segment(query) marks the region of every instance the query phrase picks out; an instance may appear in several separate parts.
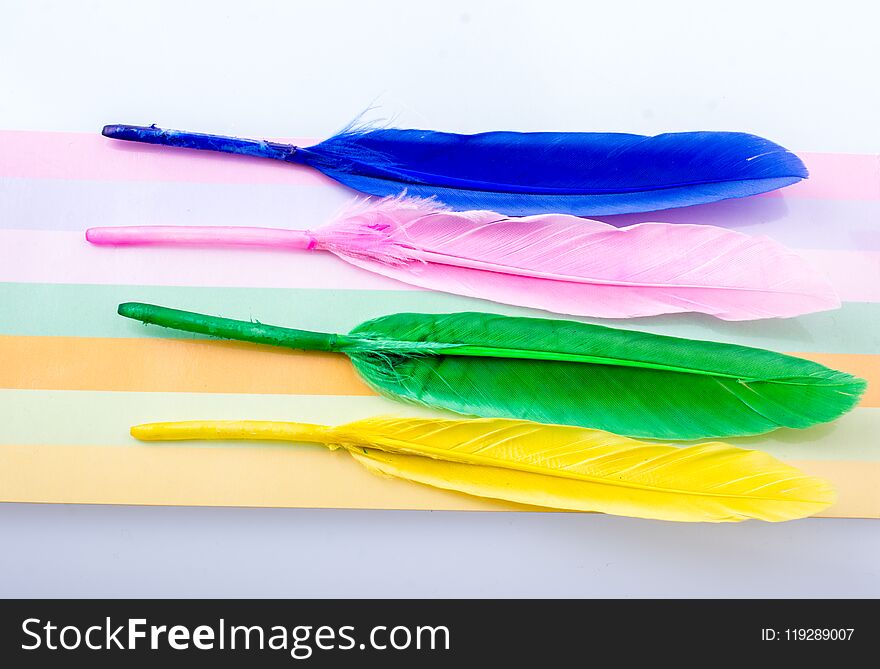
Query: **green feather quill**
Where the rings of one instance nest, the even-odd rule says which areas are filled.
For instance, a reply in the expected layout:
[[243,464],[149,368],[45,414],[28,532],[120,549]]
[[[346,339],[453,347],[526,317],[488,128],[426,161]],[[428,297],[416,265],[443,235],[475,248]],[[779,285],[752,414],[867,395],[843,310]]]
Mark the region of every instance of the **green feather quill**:
[[354,328],[348,335],[309,332],[197,314],[138,303],[120,304],[119,314],[147,323],[219,337],[307,350],[336,351],[347,354],[363,378],[379,392],[411,402],[472,415],[526,419],[547,423],[577,425],[635,437],[684,440],[761,434],[781,427],[802,428],[836,419],[854,407],[867,385],[864,380],[807,360],[754,348],[712,342],[696,341],[568,321],[508,317],[483,313],[431,314],[402,313],[373,319]]

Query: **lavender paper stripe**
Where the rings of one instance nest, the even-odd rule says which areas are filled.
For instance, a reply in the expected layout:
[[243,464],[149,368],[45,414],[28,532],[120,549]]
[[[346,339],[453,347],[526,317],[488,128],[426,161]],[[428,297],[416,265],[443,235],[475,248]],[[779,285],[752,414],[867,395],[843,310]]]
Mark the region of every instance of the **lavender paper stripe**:
[[[0,227],[9,229],[52,230],[80,230],[97,225],[247,225],[273,227],[309,228],[320,225],[355,196],[342,189],[308,185],[74,181],[38,179],[0,178]],[[674,210],[602,218],[615,225],[626,225],[646,221],[659,221],[719,225],[754,235],[764,234],[792,248],[880,251],[880,200],[821,200],[802,198],[754,197]]]

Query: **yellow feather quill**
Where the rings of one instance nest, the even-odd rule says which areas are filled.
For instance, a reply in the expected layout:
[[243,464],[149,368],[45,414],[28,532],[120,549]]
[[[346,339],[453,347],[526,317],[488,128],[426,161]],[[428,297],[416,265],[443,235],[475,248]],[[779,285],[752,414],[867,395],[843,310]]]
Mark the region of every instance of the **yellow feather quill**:
[[149,441],[207,439],[272,440],[321,443],[333,449],[343,447],[361,464],[378,473],[479,496],[556,509],[599,512],[644,518],[694,522],[726,522],[753,519],[780,521],[813,515],[833,504],[835,495],[830,485],[764,453],[713,442],[685,447],[646,443],[596,430],[507,419],[452,420],[378,417],[333,427],[299,423],[256,421],[200,421],[146,424],[133,427],[130,433],[138,439]]

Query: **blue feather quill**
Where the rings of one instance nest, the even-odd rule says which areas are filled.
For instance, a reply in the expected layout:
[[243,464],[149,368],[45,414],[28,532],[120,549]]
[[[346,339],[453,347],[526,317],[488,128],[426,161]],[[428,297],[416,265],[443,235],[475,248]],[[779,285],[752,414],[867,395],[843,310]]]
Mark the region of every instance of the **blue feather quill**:
[[356,190],[376,196],[397,195],[404,191],[413,196],[434,198],[455,210],[486,209],[509,215],[527,215],[551,212],[587,216],[632,213],[688,206],[761,193],[787,186],[808,177],[807,169],[796,155],[763,137],[737,132],[692,132],[663,134],[652,137],[622,133],[493,132],[465,135],[422,130],[352,128],[311,147],[129,125],[108,125],[102,130],[106,137],[186,148],[228,152],[307,165]]

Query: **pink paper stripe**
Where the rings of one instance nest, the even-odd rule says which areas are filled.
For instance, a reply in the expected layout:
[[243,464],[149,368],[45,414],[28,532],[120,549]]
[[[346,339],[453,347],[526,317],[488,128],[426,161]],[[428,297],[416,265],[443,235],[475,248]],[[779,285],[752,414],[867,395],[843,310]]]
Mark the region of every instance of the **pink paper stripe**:
[[[97,133],[69,133],[14,131],[0,131],[0,177],[121,181],[157,181],[242,184],[328,184],[330,180],[311,169],[286,163],[199,151],[155,146],[107,139]],[[827,199],[880,200],[880,155],[801,153],[811,173],[811,179],[768,195],[774,197]],[[315,144],[315,139],[297,138],[283,141],[304,145]]]
[[[163,285],[268,288],[354,289],[367,290],[421,290],[357,268],[327,253],[321,252],[259,250],[115,247],[98,247],[88,244],[81,232],[0,230],[0,282],[127,285]],[[799,254],[828,276],[844,302],[880,302],[880,252],[800,250]]]
[[810,175],[808,179],[785,188],[760,195],[759,197],[774,197],[824,199],[880,200],[880,154],[798,153],[809,169]]

